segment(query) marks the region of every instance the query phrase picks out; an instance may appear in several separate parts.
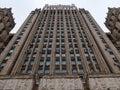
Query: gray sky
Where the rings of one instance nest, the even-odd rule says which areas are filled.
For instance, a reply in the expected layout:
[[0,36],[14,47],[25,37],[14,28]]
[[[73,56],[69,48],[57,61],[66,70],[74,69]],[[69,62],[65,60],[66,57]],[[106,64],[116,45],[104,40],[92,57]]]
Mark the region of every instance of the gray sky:
[[74,4],[79,8],[83,8],[89,11],[95,19],[97,22],[105,32],[108,32],[108,30],[105,26],[104,24],[106,15],[108,14],[106,14],[108,11],[108,7],[120,7],[120,0],[0,0],[0,7],[3,8],[10,8],[11,6],[13,14],[13,15],[15,19],[16,25],[12,31],[12,33],[15,33],[19,28],[22,24],[31,11],[36,9],[37,8],[44,8],[42,7],[46,4],[66,4],[64,5],[70,4],[68,5]]

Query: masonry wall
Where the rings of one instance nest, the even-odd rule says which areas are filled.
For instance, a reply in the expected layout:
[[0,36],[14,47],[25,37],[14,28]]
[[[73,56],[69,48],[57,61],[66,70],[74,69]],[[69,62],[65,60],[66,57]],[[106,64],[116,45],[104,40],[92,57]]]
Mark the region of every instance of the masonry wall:
[[11,34],[8,33],[13,29],[13,28],[15,25],[15,23],[12,15],[11,8],[0,8],[0,55],[4,49],[7,45],[8,43],[11,39]]
[[[44,9],[37,9],[31,12],[27,18],[13,37],[0,56],[0,77],[2,81],[8,84],[1,83],[2,89],[9,89],[13,90],[17,89],[40,90],[77,90],[75,89],[82,90],[88,90],[101,89],[118,88],[120,75],[120,56],[118,51],[113,44],[106,35],[94,19],[89,12],[83,9],[79,9],[74,5],[45,5]],[[108,83],[112,80],[113,86]],[[104,83],[104,88],[100,85]],[[109,76],[112,74],[111,78]],[[118,80],[115,79],[118,78]]]

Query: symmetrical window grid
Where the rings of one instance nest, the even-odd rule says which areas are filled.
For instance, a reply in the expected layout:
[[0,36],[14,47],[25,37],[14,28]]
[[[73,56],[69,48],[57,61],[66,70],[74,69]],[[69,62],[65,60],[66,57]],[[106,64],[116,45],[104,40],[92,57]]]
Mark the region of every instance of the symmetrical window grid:
[[92,20],[88,14],[86,14],[87,17],[94,29],[97,34],[101,40],[104,45],[105,45],[106,49],[106,50],[110,55],[113,60],[114,60],[114,64],[119,67],[117,68],[120,68],[120,63],[116,58],[112,50],[107,43],[103,37],[98,29],[95,24]]
[[21,39],[26,30],[29,26],[32,20],[34,14],[32,14],[25,26],[18,36],[16,40],[13,44],[11,48],[5,58],[0,65],[0,71],[3,69],[7,62],[10,58],[12,54],[13,53],[15,48]]
[[[44,40],[43,45],[42,51],[40,54],[41,60],[40,58],[39,67],[37,71],[38,74],[50,74],[51,57],[52,45],[54,29],[55,22],[55,18],[56,12],[55,10],[51,10],[50,12],[50,16],[49,16],[47,28],[45,31],[44,39],[41,38],[41,36],[43,32],[44,23],[47,22],[46,19],[47,17],[48,11],[46,15],[44,15],[41,23],[38,27],[37,31],[36,32],[29,48],[30,52],[27,53],[26,58],[23,65],[21,69],[21,73],[23,74],[28,73],[26,74],[31,74],[32,72],[32,68],[35,62],[36,55],[36,51],[38,51],[39,50],[40,40]],[[65,47],[65,43],[64,22],[63,11],[58,11],[57,14],[57,24],[56,41],[56,50],[55,55],[56,59],[54,63],[55,64],[55,68],[54,72],[55,74],[62,73],[67,73],[67,64]],[[76,39],[76,36],[74,28],[73,30],[72,19],[70,15],[70,11],[65,11],[65,17],[68,41],[70,53],[71,63],[72,69],[72,73],[84,73],[83,63],[82,61],[80,51],[79,53],[78,43]],[[72,11],[74,22],[75,20],[75,24],[78,30],[77,30],[79,34],[80,39],[82,47],[83,50],[85,51],[84,54],[86,58],[86,63],[88,64],[90,72],[100,72],[100,68],[95,57],[95,55],[90,46],[87,38],[88,38],[85,33],[78,17],[76,14],[76,12]],[[95,67],[96,65],[96,70],[94,66],[93,68],[93,63]],[[78,65],[79,69],[77,67]],[[32,59],[32,63],[31,61]],[[27,67],[27,71],[26,69]]]

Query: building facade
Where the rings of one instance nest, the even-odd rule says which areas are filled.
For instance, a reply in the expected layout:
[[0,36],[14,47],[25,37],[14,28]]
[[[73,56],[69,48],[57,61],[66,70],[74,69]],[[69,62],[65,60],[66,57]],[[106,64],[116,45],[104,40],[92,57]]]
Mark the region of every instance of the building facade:
[[13,28],[15,25],[15,23],[12,15],[11,8],[0,8],[0,54],[2,52],[7,45],[9,41],[10,41],[14,34],[9,34],[9,33]]
[[106,26],[110,31],[110,33],[107,33],[107,34],[109,38],[113,43],[115,46],[119,51],[120,53],[120,8],[110,8],[109,7],[108,12],[105,24]]
[[107,36],[96,22],[89,12],[83,9],[79,9],[74,5],[45,5],[43,9],[37,9],[31,12],[25,21],[21,26],[10,42],[0,56],[0,89],[3,90],[9,89],[12,90],[120,90],[120,55],[115,47],[112,43]]

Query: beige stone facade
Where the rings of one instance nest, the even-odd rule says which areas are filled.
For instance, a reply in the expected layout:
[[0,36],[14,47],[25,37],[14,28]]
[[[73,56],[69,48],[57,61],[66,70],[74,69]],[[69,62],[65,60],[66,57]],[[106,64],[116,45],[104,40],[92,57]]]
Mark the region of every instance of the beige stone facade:
[[107,33],[107,35],[112,42],[118,50],[120,53],[120,8],[109,8],[106,20],[105,24],[106,26],[110,31],[110,33]]
[[9,8],[0,8],[0,54],[2,52],[7,45],[9,41],[10,41],[14,34],[9,34],[9,33],[13,28],[15,25],[15,23],[12,15],[11,8],[7,9]]
[[[10,42],[3,51],[0,56],[0,78],[1,82],[0,86],[3,90],[7,89],[16,90],[115,90],[119,89],[120,80],[119,82],[120,74],[120,55],[114,45],[96,22],[89,12],[83,9],[79,9],[74,5],[45,5],[44,9],[37,9],[31,12],[25,21],[21,26]],[[8,87],[3,83],[5,82],[7,83]],[[105,86],[100,86],[103,85]]]

